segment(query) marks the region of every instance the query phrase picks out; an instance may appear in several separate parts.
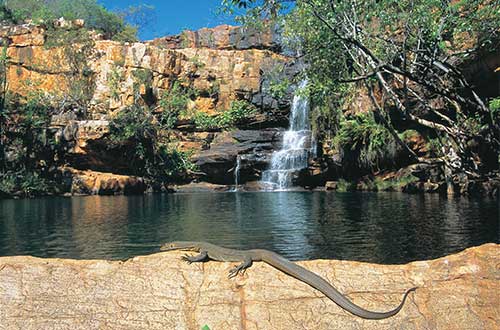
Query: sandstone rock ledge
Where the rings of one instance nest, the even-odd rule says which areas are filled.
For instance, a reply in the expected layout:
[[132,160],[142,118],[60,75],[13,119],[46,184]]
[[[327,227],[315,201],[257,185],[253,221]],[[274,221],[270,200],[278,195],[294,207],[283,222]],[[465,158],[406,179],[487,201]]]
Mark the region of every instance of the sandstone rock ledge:
[[300,262],[306,267],[325,277],[358,304],[372,310],[387,310],[397,305],[406,289],[412,286],[420,287],[409,298],[403,310],[394,317],[380,321],[366,320],[350,315],[315,290],[261,263],[257,263],[243,276],[230,280],[225,277],[232,264],[212,262],[206,264],[188,265],[178,259],[182,253],[164,253],[134,258],[125,262],[96,260],[83,261],[26,257],[0,257],[0,329],[199,329],[206,324],[212,329],[478,329],[500,329],[500,244],[486,244],[457,254],[434,260],[392,266],[333,260],[321,260]]

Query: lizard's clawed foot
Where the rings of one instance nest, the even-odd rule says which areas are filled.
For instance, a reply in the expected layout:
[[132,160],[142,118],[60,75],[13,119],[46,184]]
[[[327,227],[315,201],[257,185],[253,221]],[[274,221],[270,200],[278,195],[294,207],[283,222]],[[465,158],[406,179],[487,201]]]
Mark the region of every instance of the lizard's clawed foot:
[[189,264],[193,263],[194,261],[192,256],[187,255],[183,255],[181,258],[181,259]]
[[245,273],[246,267],[243,267],[243,265],[238,265],[240,266],[236,266],[232,269],[229,272],[228,278],[232,278],[236,276],[240,273],[243,275]]

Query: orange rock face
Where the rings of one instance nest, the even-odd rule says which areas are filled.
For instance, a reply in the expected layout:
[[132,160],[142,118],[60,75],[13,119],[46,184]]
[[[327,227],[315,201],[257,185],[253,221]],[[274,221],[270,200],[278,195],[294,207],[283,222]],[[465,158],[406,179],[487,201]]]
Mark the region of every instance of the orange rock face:
[[406,329],[447,330],[498,329],[500,324],[500,274],[498,268],[499,244],[488,244],[435,260],[414,262],[404,265],[380,265],[348,261],[326,260],[304,261],[299,264],[325,278],[355,303],[370,310],[385,311],[398,305],[404,291],[413,286],[418,287],[408,298],[404,307],[396,316],[382,320],[364,320],[345,311],[311,287],[286,275],[263,263],[255,263],[245,274],[232,279],[227,279],[227,273],[234,265],[230,263],[209,262],[204,264],[187,264],[180,260],[182,253],[164,253],[134,258],[126,261],[42,259],[24,256],[0,258],[0,316],[2,329],[162,329],[199,329],[207,324],[212,329],[326,329]]
[[[132,103],[134,98],[134,86],[139,86],[142,95],[151,91],[152,103],[157,102],[164,90],[169,89],[173,81],[180,81],[206,94],[210,94],[211,101],[204,101],[202,106],[205,111],[210,108],[227,109],[234,98],[244,98],[251,100],[254,95],[259,93],[262,74],[275,66],[287,63],[291,60],[270,50],[255,48],[270,44],[264,34],[259,42],[250,43],[246,49],[237,49],[229,47],[231,41],[229,35],[234,35],[240,28],[222,26],[214,29],[203,29],[195,33],[215,36],[218,47],[211,48],[201,39],[189,43],[188,48],[169,49],[159,42],[124,44],[107,40],[95,40],[95,53],[87,60],[95,75],[95,89],[90,103],[95,117],[102,118],[108,111],[121,108]],[[72,71],[62,47],[49,48],[44,45],[44,30],[36,26],[28,25],[21,30],[9,29],[0,30],[0,37],[8,38],[9,42],[8,55],[11,63],[8,72],[9,89],[15,94],[26,95],[35,90],[63,96],[73,82],[68,76]],[[187,35],[194,35],[194,31]]]
[[70,168],[65,168],[61,171],[66,175],[70,176],[72,181],[71,186],[71,194],[76,195],[113,195],[132,194],[143,193],[147,187],[143,179],[138,177],[112,174],[113,173],[105,173],[86,170],[87,171],[81,171]]

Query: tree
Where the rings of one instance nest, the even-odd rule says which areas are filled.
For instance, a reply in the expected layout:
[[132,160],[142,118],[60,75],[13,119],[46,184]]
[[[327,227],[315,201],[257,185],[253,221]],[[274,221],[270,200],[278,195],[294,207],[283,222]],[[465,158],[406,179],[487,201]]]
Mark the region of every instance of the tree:
[[[341,86],[350,85],[365,89],[372,102],[374,112],[401,147],[406,150],[409,158],[413,162],[423,161],[399,138],[396,127],[419,127],[431,132],[441,141],[443,154],[439,161],[443,162],[449,177],[457,173],[464,173],[470,177],[475,177],[487,171],[498,169],[498,154],[500,150],[500,124],[492,109],[485,105],[488,98],[498,95],[481,95],[460,65],[499,50],[500,5],[497,1],[487,0],[470,1],[412,0],[349,1],[345,0],[297,0],[293,9],[284,19],[285,38],[302,53],[307,64],[306,74],[310,81],[310,87],[318,102],[325,102],[332,95],[345,96],[348,89]],[[263,8],[277,3],[270,1],[235,1],[230,1],[235,6],[246,8],[250,6]],[[470,145],[482,145],[480,149]]]
[[50,22],[64,16],[65,20],[83,19],[86,23],[86,27],[103,33],[104,37],[109,39],[118,34],[124,31],[130,33],[130,26],[126,23],[121,15],[108,10],[94,0],[80,0],[76,1],[70,0],[0,0],[0,15],[3,19],[16,23],[21,23],[28,19],[32,19],[35,23]]

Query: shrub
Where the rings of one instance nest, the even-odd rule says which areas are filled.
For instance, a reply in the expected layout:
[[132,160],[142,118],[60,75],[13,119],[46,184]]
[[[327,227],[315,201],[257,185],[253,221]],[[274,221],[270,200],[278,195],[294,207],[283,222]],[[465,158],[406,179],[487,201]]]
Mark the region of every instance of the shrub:
[[125,154],[125,157],[130,160],[130,166],[134,175],[142,176],[158,182],[167,182],[172,181],[187,172],[194,169],[194,165],[189,160],[189,154],[178,150],[167,143],[170,141],[165,141],[160,138],[160,132],[162,128],[160,124],[148,108],[134,105],[119,112],[117,116],[110,123],[109,147],[121,149]]
[[27,19],[32,19],[35,23],[44,22],[50,22],[63,16],[67,20],[81,19],[85,20],[87,28],[96,30],[104,34],[107,39],[120,34],[132,39],[137,37],[133,33],[133,28],[125,23],[122,17],[116,13],[111,12],[106,9],[95,0],[81,0],[77,1],[69,0],[53,0],[49,1],[31,0],[10,0],[1,2],[0,9],[2,18],[12,21],[14,23],[20,23]]
[[383,180],[379,177],[375,178],[374,183],[378,191],[401,191],[402,188],[410,183],[419,181],[420,180],[416,177],[410,174],[397,178],[385,180]]
[[341,153],[343,164],[347,168],[355,167],[364,170],[371,170],[378,169],[382,166],[394,163],[398,148],[396,141],[387,129],[376,122],[372,114],[360,114],[348,119],[343,118],[340,122],[339,130],[333,140],[333,144]]
[[230,107],[227,111],[222,112],[215,116],[211,116],[205,113],[200,112],[196,113],[194,120],[196,127],[204,130],[208,130],[230,128],[248,119],[256,113],[257,109],[252,104],[247,101],[243,100],[237,100],[232,102]]
[[290,82],[286,79],[279,81],[271,81],[269,87],[269,91],[271,96],[275,99],[279,100],[285,98],[287,95],[288,90],[290,86]]
[[17,172],[12,172],[0,173],[0,196],[2,195],[11,196],[15,194],[25,197],[31,197],[47,195],[51,189],[52,183],[48,180],[44,178],[37,172],[25,171],[24,170]]
[[161,122],[164,127],[168,129],[173,128],[180,114],[186,112],[188,104],[192,97],[195,93],[193,90],[184,88],[177,80],[169,90],[165,91],[160,99],[159,104],[162,109]]

